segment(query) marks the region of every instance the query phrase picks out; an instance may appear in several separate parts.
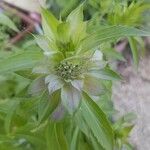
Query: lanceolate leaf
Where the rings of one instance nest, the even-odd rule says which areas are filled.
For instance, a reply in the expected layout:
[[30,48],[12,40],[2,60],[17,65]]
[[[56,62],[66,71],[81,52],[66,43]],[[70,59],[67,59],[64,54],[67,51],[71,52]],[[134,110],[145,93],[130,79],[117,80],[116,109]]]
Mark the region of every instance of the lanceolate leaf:
[[109,122],[106,117],[106,116],[102,110],[98,106],[86,93],[84,93],[84,97],[83,102],[81,107],[81,111],[85,120],[87,124],[91,130],[93,134],[97,139],[100,145],[102,145],[103,148],[107,150],[113,150],[113,131]]
[[44,140],[41,136],[41,135],[34,134],[32,133],[26,132],[24,133],[18,134],[17,132],[16,137],[16,138],[20,139],[24,138],[25,139],[35,146],[37,150],[39,150],[43,148],[44,150],[46,146],[46,144]]
[[128,144],[124,144],[124,148],[127,150],[134,150],[133,146],[127,143]]
[[48,126],[47,127],[46,133],[45,136],[46,134],[47,149],[48,150],[68,150],[68,148],[65,136],[63,130],[62,124],[60,123],[56,123],[50,122]]
[[4,25],[8,27],[17,32],[19,31],[15,25],[11,20],[11,19],[2,13],[0,13],[0,24]]
[[63,124],[61,123],[57,123],[56,126],[57,133],[58,141],[60,145],[61,149],[59,150],[68,150],[68,146],[66,138],[64,133]]
[[70,39],[70,31],[69,33],[70,24],[67,22],[63,23],[61,23],[59,24],[57,29],[58,39],[63,43],[67,43]]
[[72,26],[74,24],[75,25],[83,21],[83,4],[82,4],[74,10],[68,15],[67,20],[68,21],[72,23]]
[[56,124],[54,123],[50,123],[47,127],[45,135],[46,137],[47,149],[50,150],[60,150],[60,146],[59,148],[60,145],[58,145],[57,137]]
[[52,13],[45,9],[42,9],[42,25],[44,32],[44,33],[49,39],[53,39],[56,35],[57,29],[57,25],[58,27],[59,22],[53,15]]
[[94,28],[93,31],[95,31],[91,34],[88,34],[90,35],[81,42],[83,43],[81,43],[84,50],[89,50],[98,46],[102,43],[112,41],[115,39],[116,39],[124,37],[137,36],[150,36],[150,32],[149,31],[145,31],[130,27],[124,26],[109,26],[105,27],[100,27],[100,28],[95,30]]
[[105,80],[113,80],[111,81],[116,80],[121,80],[122,79],[121,75],[117,74],[116,72],[112,70],[108,67],[103,68],[105,69],[98,70],[90,73],[91,75],[97,78],[99,78]]
[[14,101],[16,100],[12,101],[10,107],[9,106],[9,111],[8,111],[6,116],[5,119],[4,125],[5,127],[6,133],[9,133],[10,131],[11,121],[17,107],[19,103],[19,101]]
[[73,134],[71,144],[70,150],[77,150],[78,139],[79,135],[79,128],[77,126]]
[[52,96],[47,96],[47,92],[45,92],[41,95],[41,99],[38,107],[38,117],[39,115],[38,122],[39,124],[44,121],[48,119],[57,106],[58,106],[59,102],[59,96],[60,94],[57,90],[56,92],[51,95]]
[[90,131],[89,133],[90,130],[87,125],[82,115],[82,113],[79,108],[79,111],[77,111],[74,117],[75,122],[76,124],[79,128],[86,136],[87,137],[89,138],[90,136]]
[[44,36],[42,35],[34,35],[35,40],[38,46],[45,52],[50,52],[51,50],[51,48],[49,44],[50,41]]
[[93,136],[91,136],[91,139],[90,137],[94,150],[104,150],[104,148],[98,143],[96,138]]
[[119,74],[107,67],[105,68],[100,70],[100,76],[102,79],[111,80],[121,80],[122,78]]
[[131,49],[134,63],[135,67],[138,67],[139,61],[138,50],[136,44],[136,40],[132,37],[130,37],[128,38]]
[[33,50],[35,51],[24,51],[20,53],[9,57],[0,61],[0,73],[3,73],[11,71],[15,71],[28,69],[32,68],[35,64],[41,60],[43,55],[42,54],[40,51]]
[[114,49],[113,48],[110,48],[105,50],[101,50],[104,54],[104,56],[105,54],[107,58],[108,56],[108,59],[113,59],[122,61],[126,61],[122,54],[118,52]]
[[[71,1],[67,1],[67,6],[66,3],[64,3],[63,8],[60,14],[61,14],[62,17],[64,17],[68,15],[72,9],[78,6],[79,0],[75,1],[76,0],[69,0]],[[66,2],[64,1],[59,1],[62,2]]]

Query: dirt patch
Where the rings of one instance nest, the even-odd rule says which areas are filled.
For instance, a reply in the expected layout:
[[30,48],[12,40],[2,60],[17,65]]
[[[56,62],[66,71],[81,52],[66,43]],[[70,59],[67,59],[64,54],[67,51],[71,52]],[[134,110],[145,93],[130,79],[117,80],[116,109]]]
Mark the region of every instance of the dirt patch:
[[131,141],[135,146],[136,148],[134,149],[139,150],[149,150],[150,148],[150,54],[140,62],[139,71],[137,72],[136,73],[131,65],[126,67],[125,66],[121,68],[120,72],[122,73],[125,78],[125,82],[119,83],[118,84],[114,86],[113,93],[113,98],[115,105],[116,109],[120,111],[121,114],[124,114],[128,112],[135,112],[137,116],[137,120],[135,122],[135,126],[132,132],[130,137]]

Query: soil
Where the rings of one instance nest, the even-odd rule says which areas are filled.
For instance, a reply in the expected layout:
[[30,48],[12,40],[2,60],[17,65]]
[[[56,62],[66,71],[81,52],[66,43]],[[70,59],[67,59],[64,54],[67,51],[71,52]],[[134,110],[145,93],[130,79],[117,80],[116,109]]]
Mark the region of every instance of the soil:
[[134,112],[137,116],[137,118],[135,122],[135,126],[131,133],[130,138],[131,143],[135,146],[135,150],[149,150],[150,148],[150,53],[148,53],[145,58],[140,61],[138,72],[135,71],[134,67],[130,64],[125,65],[127,64],[122,65],[122,64],[117,68],[120,72],[125,78],[125,82],[119,83],[118,83],[114,86],[113,93],[113,98],[115,105],[116,109],[120,111],[121,114],[124,114],[128,112]]

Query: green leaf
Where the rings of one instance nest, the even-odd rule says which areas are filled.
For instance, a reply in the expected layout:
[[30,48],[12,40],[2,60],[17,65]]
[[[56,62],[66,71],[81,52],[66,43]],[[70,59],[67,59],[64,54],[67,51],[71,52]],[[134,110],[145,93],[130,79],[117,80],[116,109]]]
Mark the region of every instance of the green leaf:
[[18,54],[14,55],[11,56],[0,61],[0,73],[8,72],[12,72],[15,71],[28,69],[32,68],[35,64],[41,60],[43,55],[42,54],[40,51],[36,51],[35,50],[31,51],[24,51]]
[[[61,0],[59,0],[59,5],[60,3],[64,3],[60,5],[63,7],[61,8],[63,8],[60,13],[63,18],[67,16],[70,12],[72,10],[76,7],[78,6],[79,2],[79,0],[75,1],[76,0],[71,0],[67,1],[67,5],[66,6],[66,2]],[[58,0],[57,0],[57,1],[58,1]]]
[[128,122],[129,123],[136,119],[137,119],[136,113],[135,115],[133,112],[131,112],[126,114],[121,118],[125,121],[123,122]]
[[104,149],[97,141],[97,139],[93,136],[90,137],[94,150],[104,150]]
[[150,36],[150,32],[149,31],[145,31],[131,27],[123,26],[108,26],[106,27],[101,27],[97,29],[94,28],[93,30],[94,32],[90,34],[84,39],[81,43],[82,46],[84,51],[87,50],[93,49],[94,48],[98,46],[102,43],[114,41],[112,40],[125,37],[138,36]]
[[64,133],[62,124],[60,123],[56,123],[50,122],[47,127],[45,135],[46,137],[47,146],[48,150],[68,150],[68,148],[66,140]]
[[79,128],[86,136],[87,137],[89,138],[90,136],[90,130],[87,125],[82,115],[82,113],[79,108],[74,117],[74,119],[76,124]]
[[75,45],[79,45],[78,44],[86,35],[86,31],[87,23],[85,22],[83,22],[83,7],[84,3],[83,3],[80,5],[74,10],[69,14],[66,20],[66,23],[67,21],[70,25],[70,26],[69,30],[70,28],[71,38],[72,40]]
[[116,130],[120,129],[125,126],[132,123],[134,119],[135,120],[137,117],[134,113],[128,113],[126,114],[117,120],[113,125],[114,129]]
[[2,13],[0,13],[0,24],[4,25],[17,32],[19,31],[15,25],[8,16],[7,16]]
[[132,54],[133,58],[133,61],[136,68],[138,67],[139,62],[139,58],[137,46],[136,44],[137,44],[135,39],[132,37],[130,37],[128,38],[131,49]]
[[19,103],[19,101],[14,101],[16,100],[12,101],[10,106],[9,107],[7,114],[5,118],[4,124],[5,128],[7,134],[9,134],[10,131],[11,121],[17,107]]
[[79,135],[79,129],[80,128],[76,127],[75,131],[74,131],[71,143],[70,150],[77,150],[78,139]]
[[111,80],[120,80],[123,78],[121,76],[109,68],[107,67],[105,68],[100,70],[101,77],[102,79]]
[[37,134],[26,132],[28,133],[24,132],[26,133],[16,134],[15,133],[15,137],[20,139],[24,138],[22,139],[25,139],[35,146],[35,149],[39,150],[43,148],[45,149],[45,144],[46,144],[43,138],[43,136],[42,138],[39,134],[35,133]]
[[122,129],[121,130],[119,134],[124,138],[128,138],[129,135],[134,126],[135,125],[131,125],[127,127],[125,127]]
[[37,74],[33,74],[32,71],[32,69],[27,69],[29,70],[20,70],[15,72],[15,74],[20,76],[26,79],[28,79],[33,80],[37,78],[39,76]]
[[113,24],[117,25],[118,24],[122,25],[135,26],[140,26],[142,23],[143,17],[142,19],[143,15],[143,11],[144,12],[150,8],[150,5],[144,1],[131,1],[130,5],[129,3],[128,5],[126,0],[125,4],[126,3],[125,5],[122,5],[120,2],[115,4],[113,10],[112,8],[112,12],[108,14],[108,19],[106,20],[110,23],[108,24]]
[[52,49],[51,48],[49,44],[51,44],[48,42],[50,42],[45,36],[39,35],[34,35],[35,40],[38,46],[45,52],[51,52]]
[[49,125],[47,127],[45,135],[46,139],[47,147],[48,150],[60,150],[57,139],[57,134],[56,127],[55,123],[49,123]]
[[[11,104],[9,99],[6,100],[2,101],[4,100],[0,100],[0,113],[2,113],[7,114],[7,113],[9,109]],[[12,101],[12,103],[13,103],[13,102]]]
[[79,6],[69,14],[66,21],[71,23],[71,25],[76,25],[83,21],[83,4],[82,4]]
[[134,150],[134,147],[128,143],[126,143],[125,145],[124,143],[124,148],[127,150]]
[[108,67],[106,67],[103,69],[91,72],[90,71],[90,75],[94,76],[95,77],[100,78],[104,80],[122,80],[122,79],[121,75],[118,74],[112,70]]
[[60,93],[57,91],[53,93],[50,97],[46,95],[49,95],[45,92],[41,95],[41,99],[38,107],[38,117],[39,115],[38,122],[39,124],[44,121],[47,120],[52,113],[58,105],[59,103],[60,97]]
[[55,36],[56,38],[57,32],[57,27],[59,23],[59,22],[54,16],[51,12],[45,9],[42,9],[42,25],[44,32],[45,35],[50,39],[54,39]]
[[70,38],[70,34],[69,30],[70,26],[69,23],[65,22],[61,23],[60,23],[57,28],[58,37],[57,37],[59,41],[63,42],[61,43],[65,43],[69,42]]
[[56,126],[57,134],[59,145],[60,143],[61,150],[68,150],[68,146],[64,132],[63,125],[62,123],[57,123]]
[[107,58],[108,57],[110,59],[116,59],[122,61],[126,61],[122,54],[118,52],[114,49],[112,48],[108,48],[110,49],[101,50],[104,54],[104,56],[105,54]]
[[[93,147],[92,147],[90,139],[86,137],[85,136],[82,132],[79,132],[78,141],[77,149],[75,150],[93,150]],[[90,130],[89,132],[91,133]]]
[[97,139],[100,145],[102,145],[103,148],[107,150],[113,150],[113,142],[114,144],[113,137],[113,131],[111,126],[106,116],[102,110],[98,106],[86,93],[84,93],[83,102],[80,111],[81,111],[84,118],[87,124],[91,130],[93,134]]

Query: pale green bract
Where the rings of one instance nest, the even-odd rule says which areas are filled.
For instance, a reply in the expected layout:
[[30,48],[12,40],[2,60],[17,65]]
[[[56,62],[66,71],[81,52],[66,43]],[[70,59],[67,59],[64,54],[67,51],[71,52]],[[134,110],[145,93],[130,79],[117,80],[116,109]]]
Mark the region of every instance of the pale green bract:
[[[95,99],[101,94],[103,90],[101,84],[101,76],[98,76],[98,74],[101,74],[102,70],[107,64],[103,59],[103,55],[101,51],[95,49],[91,52],[82,53],[82,56],[77,54],[82,50],[81,41],[87,36],[86,29],[86,22],[83,21],[83,5],[81,5],[76,9],[67,17],[66,21],[57,20],[51,13],[46,10],[42,10],[43,27],[44,33],[42,36],[35,36],[36,42],[41,48],[44,52],[45,57],[42,62],[37,65],[33,70],[33,73],[42,74],[44,78],[40,78],[45,80],[45,89],[49,90],[49,95],[59,90],[61,91],[60,98],[61,100],[59,106],[60,108],[64,107],[71,115],[76,111],[81,101],[82,97],[82,93],[83,91],[89,94],[89,96]],[[38,88],[36,83],[32,84],[30,90],[34,95],[34,87]],[[43,89],[43,85],[39,84],[39,91]],[[60,109],[55,109],[58,111]],[[36,86],[33,85],[36,84]]]
[[[40,36],[35,36],[38,45],[43,49],[45,57],[43,61],[36,66],[33,70],[33,73],[43,74],[43,77],[45,81],[45,88],[48,89],[50,95],[57,90],[62,90],[60,95],[61,99],[61,105],[67,109],[70,114],[73,114],[78,107],[82,98],[82,92],[84,91],[90,94],[91,97],[99,96],[103,90],[101,86],[100,79],[93,76],[95,71],[100,72],[102,68],[104,68],[106,64],[102,59],[102,53],[98,50],[91,53],[84,53],[79,57],[78,52],[83,48],[79,46],[82,39],[87,35],[86,30],[86,22],[83,21],[83,6],[81,5],[68,16],[65,22],[58,20],[51,14],[46,10],[42,10],[43,18],[43,25],[44,35]],[[34,87],[32,84],[31,91],[34,91]],[[47,20],[47,17],[51,17],[51,20]],[[44,88],[41,84],[39,88]]]

